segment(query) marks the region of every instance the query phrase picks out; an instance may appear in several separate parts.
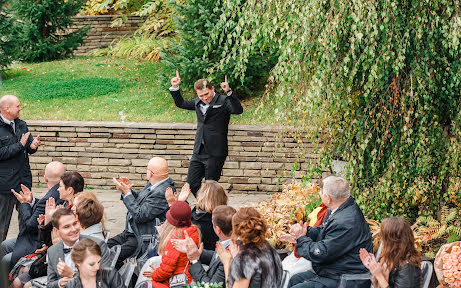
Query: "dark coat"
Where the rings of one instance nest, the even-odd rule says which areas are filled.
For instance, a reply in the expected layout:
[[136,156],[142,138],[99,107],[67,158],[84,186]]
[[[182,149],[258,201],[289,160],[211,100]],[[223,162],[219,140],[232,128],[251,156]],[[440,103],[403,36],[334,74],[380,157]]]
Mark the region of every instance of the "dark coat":
[[26,122],[19,119],[14,120],[15,124],[16,134],[14,132],[12,127],[5,123],[0,117],[0,194],[11,194],[11,190],[20,191],[20,183],[31,189],[32,183],[32,176],[29,163],[29,155],[34,153],[37,151],[30,148],[33,138],[31,134],[25,146],[20,143],[21,136],[29,131]]
[[231,114],[239,114],[243,113],[243,108],[238,99],[233,93],[229,96],[224,96],[216,93],[205,115],[203,115],[199,107],[201,100],[197,97],[192,100],[184,100],[179,90],[177,91],[170,91],[176,106],[183,109],[196,111],[197,119],[197,128],[194,145],[194,153],[198,155],[202,141],[205,145],[209,156],[225,158],[228,154],[228,142],[227,138],[229,121]]
[[364,248],[371,253],[373,252],[372,238],[369,227],[360,209],[354,199],[350,196],[332,215],[330,210],[322,226],[315,227],[309,227],[306,235],[299,238],[296,245],[297,253],[301,256],[311,261],[315,272],[319,276],[338,280],[342,274],[359,274],[368,272],[360,260],[359,253],[360,248]]
[[47,200],[51,197],[55,198],[58,205],[64,202],[60,201],[58,189],[60,184],[56,184],[49,190],[43,198],[34,200],[36,201],[33,207],[28,203],[22,203],[19,207],[19,216],[21,219],[21,224],[20,229],[13,252],[11,262],[12,267],[23,256],[33,253],[36,249],[41,248],[41,242],[39,236],[39,232],[37,219],[40,214],[45,214],[45,205]]
[[[58,282],[62,278],[59,274],[57,270],[58,259],[60,258],[63,262],[65,258],[63,248],[64,250],[64,245],[62,241],[59,242],[51,246],[47,251],[47,260],[48,264],[47,269],[47,288],[60,288]],[[106,243],[103,240],[96,238],[80,235],[80,240],[85,238],[89,238],[93,240],[100,246],[101,250],[101,266],[106,267],[110,267],[111,259],[109,250]]]
[[394,269],[390,272],[389,279],[388,284],[389,282],[389,287],[394,288],[419,288],[421,284],[421,268],[406,263],[403,267],[399,267]]
[[[224,267],[219,257],[215,251],[207,250],[203,250],[201,255],[199,261],[191,265],[188,272],[192,275],[193,279],[197,282],[212,283],[216,283],[225,282],[225,276]],[[209,265],[209,269],[205,270],[201,264]]]
[[[97,274],[96,278],[97,288],[120,288],[125,287],[121,276],[116,269],[102,268]],[[82,286],[80,275],[78,273],[64,286],[67,288],[81,288]]]
[[165,192],[168,187],[171,187],[175,193],[174,181],[168,177],[165,181],[161,183],[150,192],[151,183],[149,181],[143,189],[136,191],[132,190],[131,193],[122,198],[123,201],[128,211],[127,214],[126,219],[130,224],[136,237],[138,244],[136,252],[131,257],[135,257],[145,252],[155,228],[156,221],[155,220],[157,217],[163,223],[166,219],[166,213],[169,209],[168,203],[165,197]]
[[219,241],[219,238],[214,231],[212,221],[212,214],[205,212],[199,211],[195,208],[193,208],[192,213],[191,219],[193,224],[197,225],[201,233],[202,237],[202,241],[204,245],[204,249],[213,251],[216,247],[216,242]]

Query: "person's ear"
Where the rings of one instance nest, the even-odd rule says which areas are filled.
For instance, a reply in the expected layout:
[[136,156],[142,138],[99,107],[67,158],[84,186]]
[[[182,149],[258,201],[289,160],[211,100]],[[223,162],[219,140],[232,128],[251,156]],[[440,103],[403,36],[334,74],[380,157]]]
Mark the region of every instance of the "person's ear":
[[46,175],[44,175],[44,179],[47,184],[49,180],[48,179]]

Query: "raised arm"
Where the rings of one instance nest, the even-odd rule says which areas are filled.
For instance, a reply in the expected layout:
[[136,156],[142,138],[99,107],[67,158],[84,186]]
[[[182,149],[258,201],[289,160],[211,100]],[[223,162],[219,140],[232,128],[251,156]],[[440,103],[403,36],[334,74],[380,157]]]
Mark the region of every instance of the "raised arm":
[[169,88],[172,97],[173,97],[175,104],[178,108],[189,110],[195,110],[195,101],[193,100],[184,100],[180,92],[179,85],[181,81],[179,74],[179,71],[176,71],[176,77],[172,78],[171,81],[172,86]]
[[243,112],[243,108],[240,102],[231,89],[227,80],[227,76],[225,76],[225,80],[220,85],[221,87],[227,95],[228,96],[226,99],[225,103],[226,107],[230,114],[242,114]]

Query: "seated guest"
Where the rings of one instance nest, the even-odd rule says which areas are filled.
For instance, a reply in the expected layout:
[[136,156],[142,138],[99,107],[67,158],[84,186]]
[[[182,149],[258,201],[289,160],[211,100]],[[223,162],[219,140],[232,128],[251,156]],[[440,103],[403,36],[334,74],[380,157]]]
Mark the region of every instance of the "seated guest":
[[52,224],[57,230],[57,232],[62,240],[49,248],[47,252],[48,265],[47,274],[47,287],[50,288],[64,287],[69,280],[74,276],[76,269],[75,265],[71,257],[71,251],[74,245],[80,240],[86,238],[90,238],[96,242],[100,246],[102,253],[101,265],[109,267],[111,260],[109,250],[105,242],[99,239],[86,236],[80,235],[80,225],[76,216],[70,209],[60,208],[53,213],[52,220]]
[[17,238],[9,239],[4,241],[1,246],[6,254],[2,261],[10,270],[20,258],[33,252],[41,246],[38,235],[39,235],[38,224],[37,218],[38,218],[40,214],[45,214],[45,202],[51,197],[59,199],[58,187],[59,187],[60,178],[65,171],[64,164],[55,161],[48,164],[45,169],[44,179],[49,190],[41,199],[34,198],[32,193],[26,186],[21,185],[22,191],[18,192],[13,192],[20,204],[18,209],[21,226]]
[[[161,257],[161,264],[157,267],[149,266],[155,269],[146,271],[144,266],[142,275],[151,279],[145,283],[140,283],[142,287],[167,288],[169,287],[169,280],[172,276],[177,274],[186,273],[187,277],[187,283],[184,283],[184,287],[193,280],[188,270],[189,262],[186,253],[181,253],[173,247],[172,239],[184,239],[186,235],[192,239],[197,246],[200,241],[199,229],[191,223],[191,210],[189,204],[183,201],[177,201],[172,204],[170,209],[166,215],[166,221],[162,224],[159,237],[158,252]],[[149,265],[149,263],[144,264]]]
[[[96,198],[92,199],[92,198],[77,197],[74,203],[76,205],[72,207],[72,210],[75,206],[75,212],[77,216],[80,223],[81,229],[80,235],[89,236],[103,240],[105,239],[103,227],[102,223],[104,212],[104,208]],[[87,195],[92,195],[95,197],[94,193],[88,192]]]
[[220,205],[227,205],[228,198],[222,186],[217,182],[213,180],[206,180],[202,185],[197,196],[197,202],[194,209],[192,211],[192,223],[198,226],[202,236],[204,249],[210,250],[214,250],[216,246],[216,242],[220,240],[213,229],[212,218],[212,212],[214,208]]
[[116,245],[121,245],[121,252],[116,267],[118,268],[122,266],[125,259],[142,255],[147,248],[148,244],[143,242],[143,235],[152,235],[155,225],[155,219],[157,218],[162,222],[166,220],[165,215],[169,208],[168,202],[165,197],[165,192],[168,187],[174,188],[174,182],[168,175],[168,163],[164,158],[158,157],[154,157],[148,162],[146,175],[148,182],[144,188],[138,191],[131,190],[132,185],[128,179],[123,177],[117,181],[114,177],[113,181],[118,190],[122,192],[121,198],[127,210],[125,230],[120,234],[108,240],[108,246],[112,247]]
[[421,256],[415,247],[415,241],[412,229],[408,221],[398,217],[394,217],[384,219],[381,224],[380,231],[382,247],[382,252],[378,263],[373,254],[364,249],[360,249],[360,257],[364,265],[373,275],[372,281],[374,288],[420,288],[421,278]]
[[43,224],[39,224],[39,233],[42,243],[48,247],[52,245],[51,236],[51,232],[53,228],[51,221],[53,213],[60,207],[60,203],[65,204],[69,210],[70,209],[74,200],[77,195],[83,191],[84,187],[84,179],[79,172],[65,172],[61,177],[58,190],[59,194],[59,201],[51,197],[46,201],[45,208],[45,216]]
[[[329,208],[328,214],[322,225],[317,227],[309,227],[301,222],[291,227],[290,234],[296,241],[296,249],[298,254],[312,262],[313,270],[296,274],[291,277],[289,287],[321,287],[334,288],[338,287],[341,274],[359,274],[367,272],[359,257],[358,251],[362,246],[371,253],[373,248],[370,230],[360,209],[350,194],[349,184],[341,177],[331,176],[323,179],[323,187],[319,193],[323,203]],[[357,287],[368,284],[369,280],[364,283],[357,283]]]
[[[203,244],[202,242],[199,250],[191,238],[186,236],[185,240],[175,239],[171,240],[175,249],[182,253],[186,253],[191,265],[188,272],[193,276],[194,281],[204,283],[225,283],[225,278],[224,267],[218,256],[214,250],[209,250],[203,249]],[[221,205],[212,210],[212,218],[213,228],[216,234],[218,235],[223,247],[227,249],[229,245],[232,234],[232,218],[236,211],[235,209],[229,206]],[[203,268],[202,263],[209,266],[208,271]]]
[[[216,250],[224,266],[227,282],[227,287],[252,288],[278,288],[282,287],[282,280],[283,270],[281,260],[275,249],[270,245],[266,239],[267,224],[258,211],[251,207],[243,207],[238,210],[232,218],[233,234],[233,239],[228,251],[224,248],[222,244],[218,243]],[[241,242],[241,246],[237,245],[238,238]]]
[[87,238],[79,241],[73,248],[71,253],[71,257],[78,271],[74,277],[68,281],[65,287],[68,288],[91,288],[95,287],[102,288],[120,288],[124,286],[120,275],[115,269],[105,268],[100,265],[101,257],[101,248],[97,243],[89,238]]

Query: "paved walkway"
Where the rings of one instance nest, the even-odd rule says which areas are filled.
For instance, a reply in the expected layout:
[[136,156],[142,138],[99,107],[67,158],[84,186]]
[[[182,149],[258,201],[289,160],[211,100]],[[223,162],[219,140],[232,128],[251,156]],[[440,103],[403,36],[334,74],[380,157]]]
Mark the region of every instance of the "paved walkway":
[[[90,190],[94,192],[105,207],[105,215],[106,219],[105,222],[106,228],[110,230],[112,236],[116,235],[124,230],[126,210],[125,207],[120,199],[120,192],[113,190]],[[229,194],[229,205],[230,205],[236,208],[238,207],[256,204],[260,201],[269,199],[271,195],[265,194]],[[17,236],[19,230],[18,227],[18,219],[16,209],[14,211],[7,238],[12,238]],[[33,188],[34,197],[40,198],[45,194],[47,190],[43,188]],[[195,198],[191,195],[188,202],[192,205],[195,203]]]

